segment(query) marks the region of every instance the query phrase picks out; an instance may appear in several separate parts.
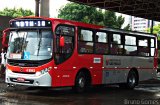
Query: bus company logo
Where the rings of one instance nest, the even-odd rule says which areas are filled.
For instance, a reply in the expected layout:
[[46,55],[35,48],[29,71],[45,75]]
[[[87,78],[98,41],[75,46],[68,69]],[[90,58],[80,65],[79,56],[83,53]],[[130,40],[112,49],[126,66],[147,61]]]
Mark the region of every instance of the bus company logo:
[[23,72],[23,68],[20,68],[20,72]]
[[121,65],[121,60],[119,59],[106,59],[106,65]]
[[24,63],[20,63],[17,65],[21,66],[25,66],[25,64]]
[[26,72],[35,72],[35,69],[26,69]]

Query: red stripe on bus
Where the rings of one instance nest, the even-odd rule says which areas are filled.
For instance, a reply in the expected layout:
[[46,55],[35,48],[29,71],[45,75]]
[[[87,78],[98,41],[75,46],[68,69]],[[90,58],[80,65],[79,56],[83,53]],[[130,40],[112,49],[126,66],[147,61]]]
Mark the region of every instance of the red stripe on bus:
[[[103,71],[105,69],[109,70],[113,70],[117,69],[115,70],[120,69],[118,70],[122,69],[125,70],[129,70],[133,68],[103,68]],[[138,69],[157,69],[155,68],[135,68]]]

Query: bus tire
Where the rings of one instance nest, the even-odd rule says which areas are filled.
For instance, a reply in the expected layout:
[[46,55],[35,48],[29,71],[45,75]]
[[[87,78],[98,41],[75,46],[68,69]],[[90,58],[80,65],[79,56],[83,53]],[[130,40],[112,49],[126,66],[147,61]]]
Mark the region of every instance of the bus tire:
[[135,71],[133,70],[131,70],[128,75],[127,80],[127,88],[130,89],[134,89],[135,87],[138,83],[137,84],[138,80],[138,77]]
[[127,79],[127,83],[123,83],[119,84],[120,88],[134,89],[136,85],[137,87],[138,83],[138,76],[134,70],[130,70],[132,71],[129,71]]
[[84,72],[79,72],[77,76],[76,75],[75,86],[73,88],[76,92],[81,93],[85,91],[87,87],[87,78]]

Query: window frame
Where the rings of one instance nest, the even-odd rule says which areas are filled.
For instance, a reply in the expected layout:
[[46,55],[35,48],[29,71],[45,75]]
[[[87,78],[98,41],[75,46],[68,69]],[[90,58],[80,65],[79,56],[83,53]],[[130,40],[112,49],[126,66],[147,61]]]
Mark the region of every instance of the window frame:
[[[102,30],[98,30],[98,29],[94,31],[94,54],[98,54],[109,55],[110,51],[109,53],[110,49],[109,51],[110,48],[109,47],[109,38],[110,32],[108,31]],[[108,47],[108,53],[100,53],[96,52],[96,45],[97,43],[102,44],[106,44]],[[96,39],[96,34],[97,32],[101,32],[106,33],[107,38],[107,42],[97,42]]]
[[[147,57],[151,57],[151,48],[150,50],[151,46],[151,40],[150,42],[151,37],[139,36],[137,36],[137,45],[138,55],[137,56]],[[147,56],[143,55],[139,55],[139,51],[140,53],[139,49],[142,48],[146,48],[144,47],[148,48],[149,52],[149,55]],[[139,44],[139,40],[141,40],[141,38],[147,39],[147,43],[148,41],[147,46],[140,46]]]
[[[156,48],[156,39],[155,37],[139,35],[135,33],[136,34],[132,33],[120,32],[115,31],[111,31],[100,29],[94,29],[90,28],[78,27],[78,37],[77,35],[78,39],[77,37],[78,48],[77,46],[78,50],[78,53],[81,54],[96,54],[107,55],[122,56],[130,56],[145,57],[154,57],[152,56],[151,55],[151,48]],[[114,45],[119,45],[123,47],[122,49],[122,53],[120,54],[111,54],[111,44],[114,44],[112,43],[111,43],[111,39],[113,36],[112,37],[110,36],[115,34],[119,34],[121,38],[121,42],[120,44],[116,44]],[[148,46],[147,46],[149,49],[149,56],[143,56],[138,54],[139,50],[138,48],[141,46],[138,45],[138,41],[139,37],[143,37],[148,40]],[[81,29],[83,29],[88,30],[93,32],[93,41],[83,41],[79,40],[79,33]],[[93,44],[93,53],[83,53],[79,51],[79,42],[92,42]],[[108,46],[108,53],[98,53],[96,52],[96,48],[95,48],[96,43],[105,44]],[[106,40],[109,42],[96,42],[95,37],[96,39],[96,33],[98,32],[102,32],[106,33],[108,39]],[[137,47],[137,51],[136,54],[132,55],[125,54],[125,46],[133,46]],[[128,36],[135,37],[136,39],[136,43],[135,45],[125,44],[125,37]],[[151,47],[151,39],[154,39],[154,47]]]
[[[69,59],[73,54],[76,46],[76,27],[72,25],[64,24],[59,24],[55,26],[55,28],[53,38],[54,38],[53,43],[54,49],[53,47],[54,52],[53,50],[55,64],[57,65],[62,63]],[[71,54],[69,54],[71,55],[66,58],[68,59],[66,59],[61,62],[57,62],[56,59],[57,59],[56,56],[57,52],[55,51],[58,50],[57,47],[57,37],[56,31],[59,26],[65,26],[74,28],[74,35],[70,35],[60,34],[58,36],[62,36],[60,35],[70,37],[74,38],[73,39],[73,50]]]
[[[122,33],[118,32],[110,31],[109,38],[109,55],[122,56],[124,55],[124,40],[123,42],[124,38],[124,33]],[[122,54],[111,54],[111,44],[114,45],[118,45],[123,46],[122,50]],[[120,35],[121,41],[120,39],[121,43],[119,45],[117,42],[117,44],[110,42],[112,41],[111,37],[112,39],[114,34],[116,34]],[[112,34],[112,38],[111,36]]]
[[[129,34],[125,34],[124,37],[124,55],[127,56],[138,56],[138,51],[137,40],[137,36],[135,35]],[[136,54],[132,55],[128,54],[125,53],[125,47],[128,46],[137,47],[137,51]],[[126,36],[135,37],[136,39],[136,44],[135,45],[127,44],[125,43],[126,39],[125,40]]]
[[[152,38],[150,38],[150,42],[151,40],[152,39],[154,40],[154,47],[151,46],[151,42],[150,43],[150,55],[151,57],[154,57],[156,52],[156,38]],[[151,49],[154,48],[154,55],[152,56],[151,53]]]
[[[80,27],[78,27],[77,41],[77,49],[79,54],[94,54],[94,29],[90,28]],[[88,43],[89,42],[89,43],[93,43],[92,52],[90,53],[81,52],[80,49],[79,44],[80,46],[80,42],[84,42]],[[87,41],[80,40],[81,29],[82,30],[87,30],[92,32],[93,33],[92,36],[92,41]]]

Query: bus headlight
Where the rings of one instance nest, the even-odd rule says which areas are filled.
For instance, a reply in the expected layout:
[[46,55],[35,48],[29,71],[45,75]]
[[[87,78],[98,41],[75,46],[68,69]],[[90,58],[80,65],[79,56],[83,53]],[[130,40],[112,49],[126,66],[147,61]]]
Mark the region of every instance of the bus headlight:
[[53,68],[51,67],[47,67],[49,68],[46,68],[40,71],[37,71],[35,75],[38,76],[42,75],[48,72]]
[[13,72],[9,69],[6,69],[6,73],[11,74]]
[[41,74],[40,70],[39,72],[38,70],[35,75],[38,76],[42,75]]

